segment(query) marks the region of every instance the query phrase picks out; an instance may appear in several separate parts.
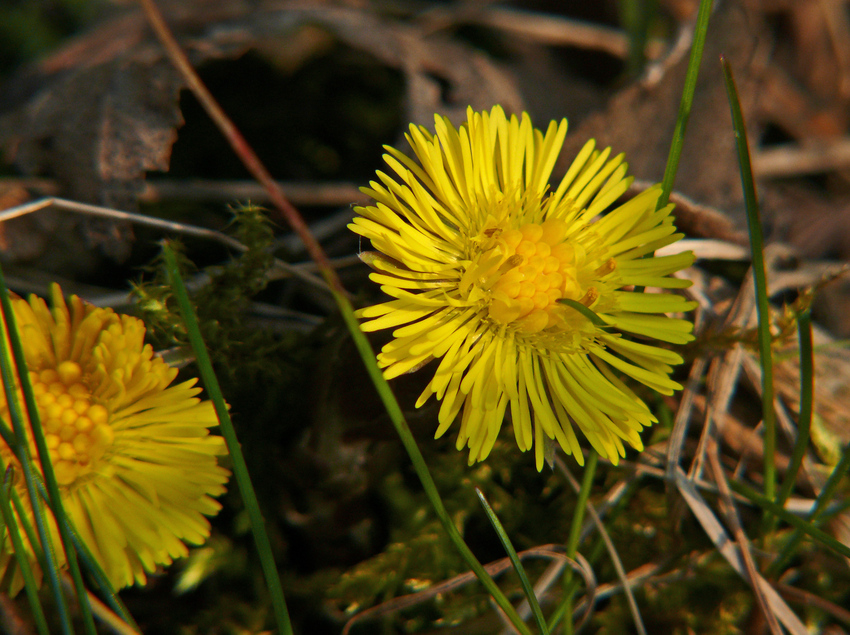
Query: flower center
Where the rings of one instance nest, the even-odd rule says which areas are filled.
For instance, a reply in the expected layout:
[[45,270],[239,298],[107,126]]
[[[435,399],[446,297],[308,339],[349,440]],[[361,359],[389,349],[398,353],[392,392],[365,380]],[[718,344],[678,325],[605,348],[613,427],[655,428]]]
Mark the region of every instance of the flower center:
[[114,439],[114,433],[108,422],[108,411],[103,405],[91,403],[90,389],[82,381],[82,368],[74,361],[63,361],[54,369],[46,369],[39,372],[30,372],[30,377],[44,432],[47,447],[59,485],[69,485],[92,470],[96,463],[111,445]]
[[517,229],[485,229],[481,251],[463,276],[460,287],[472,300],[489,298],[489,317],[499,324],[510,325],[525,333],[535,333],[562,323],[564,308],[556,302],[564,297],[590,305],[597,296],[595,288],[584,288],[579,279],[579,271],[585,263],[586,257],[581,246],[564,241],[568,229],[565,221],[550,219],[541,224],[529,223]]

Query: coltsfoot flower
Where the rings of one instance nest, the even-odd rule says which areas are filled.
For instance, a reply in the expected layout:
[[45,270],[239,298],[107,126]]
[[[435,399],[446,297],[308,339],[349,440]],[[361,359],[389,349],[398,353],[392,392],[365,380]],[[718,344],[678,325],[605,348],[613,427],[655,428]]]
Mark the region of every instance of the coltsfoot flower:
[[[209,434],[209,428],[218,424],[212,403],[200,401],[194,379],[170,387],[178,372],[153,355],[150,345],[144,345],[145,327],[141,320],[90,305],[73,295],[66,304],[57,285],[52,288],[52,312],[40,297],[12,300],[45,438],[65,509],[77,532],[116,588],[146,581],[146,574],[188,553],[186,543],[202,544],[211,533],[207,516],[216,515],[221,506],[213,497],[223,494],[229,472],[218,465],[216,456],[227,453],[222,437]],[[17,458],[0,438],[0,454],[6,466],[16,468],[15,486],[26,509],[26,521],[32,526],[33,518]],[[0,542],[0,578],[5,577],[16,556],[6,530]],[[11,426],[6,397],[0,390],[0,417]],[[64,561],[55,524],[51,519],[50,528],[57,556]],[[13,592],[21,587],[20,573],[16,569],[10,583]],[[37,465],[37,452],[30,433],[30,453]],[[26,556],[35,563],[30,543]]]
[[691,322],[664,315],[694,308],[680,295],[633,291],[635,286],[666,289],[687,287],[689,282],[669,276],[693,263],[692,253],[644,258],[679,239],[671,216],[672,204],[655,210],[662,190],[658,185],[611,209],[632,183],[622,156],[610,157],[610,149],[597,150],[592,140],[585,145],[559,184],[550,187],[549,179],[567,132],[567,121],[551,122],[545,133],[533,128],[528,114],[508,119],[500,106],[488,112],[468,112],[468,119],[458,130],[444,117],[435,117],[436,134],[411,124],[407,137],[418,162],[389,146],[384,159],[394,175],[383,173],[364,190],[376,204],[359,208],[350,229],[369,239],[378,252],[361,255],[376,272],[370,276],[394,300],[359,310],[365,331],[394,328],[393,338],[377,356],[386,378],[392,378],[439,359],[434,376],[416,403],[421,407],[432,395],[441,400],[436,437],[444,435],[462,410],[457,448],[469,447],[469,464],[487,458],[509,410],[517,444],[522,452],[534,448],[538,471],[553,441],[583,464],[576,427],[600,454],[616,464],[625,454],[625,443],[642,450],[640,430],[656,421],[647,406],[620,378],[624,374],[665,395],[682,387],[668,377],[681,355],[645,342],[648,338],[680,345],[693,339]]

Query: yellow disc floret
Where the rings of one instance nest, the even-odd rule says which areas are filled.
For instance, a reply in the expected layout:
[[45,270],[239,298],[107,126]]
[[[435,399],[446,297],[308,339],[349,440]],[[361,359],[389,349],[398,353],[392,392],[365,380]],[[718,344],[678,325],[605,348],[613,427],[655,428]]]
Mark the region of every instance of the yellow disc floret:
[[73,361],[67,360],[60,363],[56,369],[50,368],[37,372],[29,372],[45,436],[45,440],[59,485],[69,485],[91,472],[114,441],[114,432],[108,421],[109,413],[104,406],[93,402],[90,390],[84,382],[80,365]]
[[[29,377],[32,385],[49,455],[59,486],[69,486],[94,470],[114,440],[114,432],[109,423],[109,412],[104,406],[94,402],[89,388],[83,380],[81,366],[73,361],[67,360],[62,362],[55,368],[47,368],[40,371],[29,371]],[[6,421],[10,420],[8,408],[4,401],[0,410],[0,414]],[[7,446],[1,445],[0,450],[4,450],[4,460],[8,462],[12,455]],[[31,452],[35,455],[35,445],[28,430]]]
[[557,302],[564,298],[577,301],[589,306],[599,296],[594,289],[583,284],[581,272],[586,266],[586,259],[582,248],[566,239],[569,226],[562,220],[553,218],[540,223],[527,223],[516,229],[492,228],[485,230],[481,249],[466,272],[460,285],[462,289],[488,303],[488,317],[500,325],[509,325],[522,333],[530,334],[561,325],[566,309]]

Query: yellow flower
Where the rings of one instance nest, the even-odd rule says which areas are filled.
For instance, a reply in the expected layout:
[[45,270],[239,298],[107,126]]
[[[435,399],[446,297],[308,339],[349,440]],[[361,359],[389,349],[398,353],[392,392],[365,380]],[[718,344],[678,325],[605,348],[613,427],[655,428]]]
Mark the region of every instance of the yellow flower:
[[[214,498],[224,492],[229,473],[217,464],[216,456],[227,452],[221,437],[210,435],[207,429],[218,424],[212,403],[199,401],[194,379],[169,387],[177,373],[144,345],[145,327],[139,319],[89,305],[73,295],[67,305],[57,285],[52,288],[52,312],[41,298],[13,299],[13,307],[46,441],[66,512],[78,533],[116,588],[146,581],[146,574],[188,553],[186,543],[201,544],[209,537],[210,525],[205,516],[216,514],[221,506]],[[18,461],[4,441],[0,439],[0,454],[5,465],[17,468],[16,487],[26,509],[26,520],[32,526],[33,518]],[[12,544],[5,529],[0,544],[0,577],[6,576],[14,557]],[[51,537],[60,562],[64,562],[56,527],[51,519]],[[11,426],[5,394],[0,396],[0,417]],[[13,591],[20,589],[21,575],[17,569],[10,585]],[[37,453],[30,435],[31,456],[37,464]],[[35,561],[30,544],[27,557]]]
[[370,240],[379,253],[363,254],[363,259],[377,271],[370,276],[394,300],[359,310],[366,332],[393,327],[394,340],[384,346],[377,359],[388,379],[416,369],[434,359],[440,360],[433,377],[417,402],[418,408],[433,394],[441,401],[437,438],[445,433],[462,410],[457,449],[468,446],[470,464],[488,457],[508,410],[517,444],[523,452],[534,446],[537,470],[541,470],[552,441],[584,463],[574,425],[600,454],[616,464],[625,453],[624,442],[641,450],[640,430],[656,420],[644,403],[619,377],[625,374],[665,395],[682,387],[669,378],[673,365],[683,362],[678,353],[640,341],[649,338],[680,345],[693,339],[690,322],[662,315],[694,308],[680,295],[634,292],[632,287],[683,288],[690,283],[669,276],[693,263],[693,254],[643,258],[683,237],[675,232],[670,206],[655,210],[662,190],[658,185],[609,210],[631,184],[622,155],[610,158],[610,149],[599,151],[588,141],[558,185],[550,189],[549,178],[566,135],[567,121],[551,122],[545,134],[533,128],[528,114],[508,119],[499,105],[489,112],[468,112],[467,122],[456,130],[446,118],[435,116],[436,135],[412,124],[407,138],[419,163],[388,146],[385,161],[395,175],[378,172],[379,181],[363,189],[377,204],[359,208],[350,229]]

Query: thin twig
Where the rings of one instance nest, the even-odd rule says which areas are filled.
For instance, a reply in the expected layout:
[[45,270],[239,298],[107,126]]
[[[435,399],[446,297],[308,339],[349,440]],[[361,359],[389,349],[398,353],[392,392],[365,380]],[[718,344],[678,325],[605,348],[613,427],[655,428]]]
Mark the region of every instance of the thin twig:
[[[203,201],[209,200],[216,201],[248,200],[266,202],[271,200],[265,187],[252,180],[171,179],[147,180],[143,189],[138,196],[138,200],[145,203],[158,202],[164,199]],[[285,192],[293,205],[318,206],[348,206],[352,203],[364,204],[370,199],[353,184],[345,182],[321,182],[279,181],[278,186]]]
[[[392,614],[409,607],[418,605],[438,595],[456,590],[476,580],[476,575],[472,572],[466,572],[446,581],[415,593],[397,597],[373,607],[366,609],[350,619],[343,628],[342,635],[347,635],[351,628],[361,622]],[[518,553],[521,560],[529,558],[548,558],[569,566],[583,576],[589,589],[595,588],[595,580],[587,578],[587,569],[578,562],[566,557],[563,553],[563,546],[551,544],[529,549]],[[486,565],[484,567],[490,575],[495,577],[512,568],[510,559],[506,557]]]
[[[249,248],[227,234],[210,229],[149,216],[55,197],[47,197],[0,211],[0,223],[29,214],[53,207],[86,215],[125,221],[179,234],[210,240],[216,242],[243,253]],[[274,267],[325,291],[329,289],[323,280],[307,273],[311,266],[296,266],[276,258],[273,261]]]
[[[586,508],[603,541],[608,552],[617,575],[621,582],[636,629],[639,635],[646,635],[646,631],[636,602],[627,578],[626,573],[614,544],[594,506],[588,500]],[[556,457],[555,462],[559,470],[566,478],[575,492],[579,491],[580,485],[566,466],[560,457]]]
[[336,292],[346,297],[348,295],[322,248],[313,236],[308,226],[296,208],[288,201],[280,187],[232,121],[223,110],[201,80],[165,22],[161,12],[153,0],[139,0],[149,22],[172,62],[186,81],[189,88],[230,144],[232,148],[248,170],[265,188],[273,205],[278,211],[279,220],[286,222],[301,238],[310,256],[318,265],[321,272],[328,283]]
[[707,454],[714,478],[720,494],[719,500],[725,516],[734,533],[750,584],[756,597],[757,602],[773,635],[781,635],[782,631],[777,619],[764,594],[758,580],[759,575],[750,549],[749,542],[741,524],[737,511],[734,505],[728,483],[719,459],[719,447],[715,439],[711,437]]

